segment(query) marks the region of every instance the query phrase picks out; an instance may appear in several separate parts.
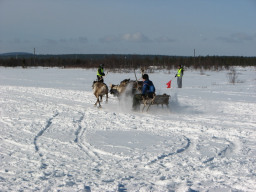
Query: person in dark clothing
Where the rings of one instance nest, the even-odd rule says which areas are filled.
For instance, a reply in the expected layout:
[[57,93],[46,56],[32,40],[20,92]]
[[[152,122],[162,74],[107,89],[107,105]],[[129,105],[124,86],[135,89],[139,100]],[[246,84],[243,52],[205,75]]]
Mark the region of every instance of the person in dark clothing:
[[182,88],[182,83],[183,71],[184,71],[182,66],[180,65],[179,64],[177,74],[174,76],[177,77],[177,82],[178,88]]
[[103,76],[105,76],[104,69],[104,64],[100,64],[100,65],[97,71],[97,80],[100,82],[104,82]]
[[145,98],[150,97],[148,98],[153,98],[153,97],[155,93],[155,88],[153,82],[149,80],[149,78],[148,74],[145,74],[142,76],[143,80],[142,94],[135,94],[133,98],[133,110],[137,111],[138,109],[139,111],[140,105],[140,101],[143,100],[143,96]]

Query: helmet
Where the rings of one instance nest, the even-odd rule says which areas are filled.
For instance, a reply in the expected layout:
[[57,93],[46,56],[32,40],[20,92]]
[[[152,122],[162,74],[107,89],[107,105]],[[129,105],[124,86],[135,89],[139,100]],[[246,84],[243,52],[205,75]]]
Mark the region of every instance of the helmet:
[[104,67],[104,64],[100,64],[100,67]]
[[149,78],[148,74],[143,74],[142,78],[146,80],[150,79]]

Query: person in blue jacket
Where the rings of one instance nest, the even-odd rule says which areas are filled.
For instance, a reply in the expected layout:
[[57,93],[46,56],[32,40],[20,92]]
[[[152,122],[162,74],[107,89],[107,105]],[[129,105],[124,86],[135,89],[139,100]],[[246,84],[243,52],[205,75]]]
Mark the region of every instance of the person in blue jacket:
[[146,97],[153,98],[153,97],[155,93],[155,88],[153,82],[149,80],[149,78],[148,74],[144,74],[142,77],[143,81],[142,94],[135,94],[133,98],[133,110],[138,110],[140,107],[140,101],[144,98],[142,97]]

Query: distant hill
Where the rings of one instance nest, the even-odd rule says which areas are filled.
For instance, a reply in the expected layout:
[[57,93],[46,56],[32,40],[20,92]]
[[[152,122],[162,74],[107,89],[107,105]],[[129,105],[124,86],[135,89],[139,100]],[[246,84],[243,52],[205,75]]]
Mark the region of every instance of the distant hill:
[[34,55],[32,53],[22,52],[12,52],[8,53],[4,53],[0,54],[0,56],[27,56]]

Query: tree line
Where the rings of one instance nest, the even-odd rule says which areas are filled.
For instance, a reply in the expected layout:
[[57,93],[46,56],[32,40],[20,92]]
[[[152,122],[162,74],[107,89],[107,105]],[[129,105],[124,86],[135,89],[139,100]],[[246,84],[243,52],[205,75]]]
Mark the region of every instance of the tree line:
[[0,66],[9,67],[50,67],[73,68],[97,68],[99,64],[104,63],[106,68],[114,70],[123,69],[129,69],[127,70],[142,68],[140,67],[148,68],[153,67],[159,69],[176,69],[178,65],[182,65],[186,67],[197,69],[208,70],[216,70],[227,69],[233,66],[256,66],[256,57],[248,57],[226,56],[202,56],[192,57],[174,56],[152,55],[96,55],[87,55],[81,54],[83,55],[34,55],[14,57],[15,56],[0,57]]

